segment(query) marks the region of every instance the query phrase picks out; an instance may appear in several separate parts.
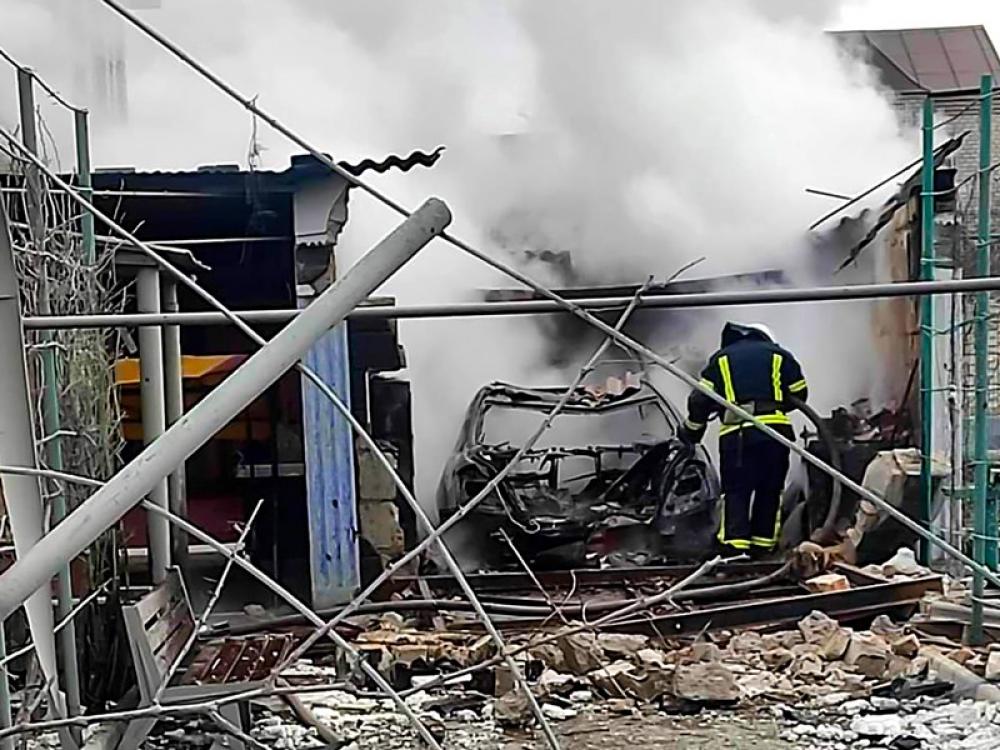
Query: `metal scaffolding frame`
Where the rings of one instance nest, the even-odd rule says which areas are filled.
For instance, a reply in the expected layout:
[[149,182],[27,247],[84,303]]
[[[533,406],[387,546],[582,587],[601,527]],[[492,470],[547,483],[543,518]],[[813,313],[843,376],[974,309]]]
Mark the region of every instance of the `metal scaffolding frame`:
[[[349,279],[361,273],[353,269],[308,309],[255,314],[234,313],[208,298],[220,311],[216,313],[158,312],[154,309],[138,316],[72,316],[59,319],[43,316],[27,322],[27,328],[139,325],[144,332],[171,325],[170,336],[179,325],[206,325],[227,321],[252,334],[246,323],[253,322],[292,322],[271,341],[264,343],[258,335],[253,339],[264,345],[246,364],[184,417],[173,408],[170,427],[148,446],[140,458],[101,487],[86,503],[87,513],[74,513],[17,560],[13,568],[0,575],[0,615],[5,616],[126,509],[141,501],[141,498],[157,482],[162,481],[193,446],[207,439],[226,417],[255,394],[279,366],[290,368],[302,353],[301,342],[295,339],[303,331],[318,336],[334,321],[347,317],[443,317],[456,315],[526,314],[559,312],[573,315],[602,332],[608,340],[645,357],[818,467],[974,572],[980,594],[985,580],[1000,586],[1000,578],[985,564],[984,526],[980,525],[980,494],[985,498],[985,483],[979,484],[979,458],[985,461],[985,401],[979,404],[988,384],[979,381],[979,359],[977,355],[976,542],[972,558],[930,530],[930,438],[923,445],[922,496],[926,514],[920,523],[905,516],[878,496],[790,441],[736,405],[728,402],[646,346],[612,327],[588,311],[627,308],[629,298],[569,301],[527,276],[444,231],[447,209],[434,207],[438,211],[420,246],[436,235],[526,285],[545,299],[518,303],[489,303],[471,306],[424,306],[408,315],[405,308],[355,307],[365,299],[360,292],[371,284],[362,284],[346,296],[351,302],[330,301]],[[922,189],[924,231],[921,264],[923,282],[814,290],[768,290],[764,292],[721,292],[636,299],[631,301],[641,307],[681,308],[736,304],[771,304],[822,300],[870,299],[879,297],[921,295],[921,402],[928,404],[922,420],[925,437],[932,426],[928,401],[933,387],[931,337],[935,333],[930,295],[975,292],[977,295],[976,326],[977,354],[986,352],[979,348],[981,333],[984,345],[988,311],[981,306],[988,292],[1000,289],[1000,279],[988,276],[989,218],[989,145],[979,171],[981,192],[986,194],[985,230],[981,213],[977,246],[980,258],[986,253],[986,278],[951,282],[933,282],[933,160],[927,156],[928,140],[932,139],[933,104],[925,104],[925,151]],[[406,217],[404,227],[427,219],[427,205],[413,213],[344,170],[113,0],[101,0],[289,139],[306,149],[333,171]],[[431,544],[492,490],[495,479],[449,521],[436,528],[429,525],[429,536],[362,593],[351,604],[359,602],[380,583]],[[150,513],[182,527],[210,544],[215,541],[176,515],[165,499],[144,503]],[[369,674],[393,698],[432,748],[439,745],[390,687]],[[92,223],[94,214],[100,216],[87,197],[48,172],[51,179],[86,209]],[[350,649],[332,629],[338,618],[323,624],[312,611],[307,614],[319,633]],[[177,270],[128,233],[125,239],[150,254],[165,270]],[[560,746],[535,705],[532,706],[552,748]],[[235,553],[220,550],[252,575],[257,573]],[[28,153],[21,153],[40,170],[45,167]],[[986,101],[991,91],[985,79],[981,98]],[[345,408],[333,392],[326,394],[341,409]],[[478,612],[487,627],[492,626],[485,612]],[[262,579],[269,587],[278,585],[264,575]],[[477,600],[470,588],[466,593],[474,605]],[[285,316],[264,321],[262,315]],[[390,466],[395,482],[402,483]],[[159,387],[161,399],[164,388],[162,380]],[[75,724],[71,717],[63,726]],[[377,455],[388,462],[376,447]]]

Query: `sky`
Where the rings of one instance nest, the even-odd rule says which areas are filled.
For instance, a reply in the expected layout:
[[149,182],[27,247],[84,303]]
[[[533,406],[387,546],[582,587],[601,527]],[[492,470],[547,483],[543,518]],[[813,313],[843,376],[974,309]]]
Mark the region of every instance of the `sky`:
[[951,0],[945,3],[938,0],[845,0],[841,5],[839,18],[829,26],[833,29],[863,29],[904,28],[934,26],[950,26],[980,24],[984,25],[996,45],[1000,42],[1000,3],[995,0]]

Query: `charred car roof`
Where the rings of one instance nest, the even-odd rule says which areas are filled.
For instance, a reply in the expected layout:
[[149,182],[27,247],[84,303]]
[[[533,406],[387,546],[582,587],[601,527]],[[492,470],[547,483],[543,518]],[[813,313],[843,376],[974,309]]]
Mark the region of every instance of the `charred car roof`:
[[[649,403],[658,403],[662,401],[652,387],[640,380],[638,376],[630,375],[623,378],[610,378],[601,386],[583,385],[574,388],[562,411],[579,413],[598,412]],[[549,410],[563,398],[566,392],[566,387],[542,387],[528,388],[501,382],[494,382],[481,389],[479,398],[482,406],[503,406],[537,410]]]

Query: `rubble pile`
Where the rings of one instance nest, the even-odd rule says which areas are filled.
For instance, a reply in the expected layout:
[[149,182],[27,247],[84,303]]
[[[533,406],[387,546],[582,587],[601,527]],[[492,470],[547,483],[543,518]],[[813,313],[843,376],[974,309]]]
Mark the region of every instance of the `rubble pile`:
[[785,706],[775,706],[775,714],[785,727],[780,737],[799,745],[807,745],[824,750],[838,750],[874,748],[944,750],[990,750],[1000,746],[1000,706],[994,703],[965,700],[958,703],[947,697],[922,696],[908,700],[885,697],[849,700],[837,706],[828,706],[812,711],[795,710]]
[[560,638],[555,644],[530,650],[528,655],[545,663],[537,684],[539,694],[547,698],[564,696],[578,690],[592,690],[605,697],[631,699],[642,702],[657,701],[667,706],[694,703],[709,705],[747,705],[771,702],[801,702],[817,699],[867,697],[876,685],[895,678],[920,676],[928,671],[928,658],[921,655],[920,639],[883,617],[876,620],[870,631],[854,631],[815,611],[793,630],[763,634],[751,630],[719,638],[719,642],[703,641],[670,650],[655,646],[647,637],[631,635],[578,633]]
[[[813,612],[793,629],[765,634],[754,631],[723,633],[691,643],[670,643],[632,634],[589,631],[580,624],[531,647],[527,636],[512,637],[509,643],[549,722],[562,722],[604,714],[644,712],[673,715],[732,708],[772,711],[784,727],[785,738],[826,748],[937,747],[966,750],[994,745],[974,744],[987,736],[999,744],[1000,716],[991,706],[952,703],[939,694],[952,686],[932,680],[934,659],[950,658],[957,664],[981,657],[965,648],[947,651],[922,643],[918,636],[882,615],[866,631],[856,631],[819,612]],[[408,691],[406,702],[434,732],[446,737],[448,748],[491,747],[507,732],[527,730],[535,723],[527,702],[506,665],[498,662],[457,686],[424,688],[439,672],[484,663],[496,655],[491,641],[475,633],[419,630],[397,617],[383,617],[374,628],[356,638],[361,651],[399,690]],[[300,695],[315,716],[353,749],[411,747],[415,736],[407,721],[387,699],[362,697],[341,690]],[[269,714],[254,725],[253,736],[280,750],[294,750],[324,746],[315,730],[291,720]],[[303,661],[286,673],[290,680],[336,681],[337,668]],[[899,688],[923,684],[935,686],[936,695],[908,694]],[[925,743],[959,741],[972,744],[905,745],[908,736]]]

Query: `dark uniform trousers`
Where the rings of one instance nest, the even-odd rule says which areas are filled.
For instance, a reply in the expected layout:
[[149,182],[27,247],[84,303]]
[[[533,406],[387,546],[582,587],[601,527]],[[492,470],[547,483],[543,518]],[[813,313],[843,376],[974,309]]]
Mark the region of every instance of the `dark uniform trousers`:
[[752,548],[773,549],[777,543],[779,535],[781,497],[789,467],[789,449],[755,429],[745,429],[721,438],[719,445],[723,508],[718,537],[719,542],[737,551],[744,551]]
[[[730,549],[744,551],[755,549],[771,550],[777,545],[779,533],[781,495],[789,466],[789,450],[731,412],[724,413],[719,404],[696,388],[688,399],[688,418],[682,428],[686,439],[696,441],[703,437],[708,421],[715,416],[721,416],[719,439],[723,506],[717,540]],[[770,337],[751,327],[727,322],[722,335],[722,348],[713,355],[702,372],[701,386],[749,412],[760,422],[793,440],[794,434],[787,410],[792,397],[804,403],[808,397],[808,387],[800,365],[793,355],[773,342]]]

